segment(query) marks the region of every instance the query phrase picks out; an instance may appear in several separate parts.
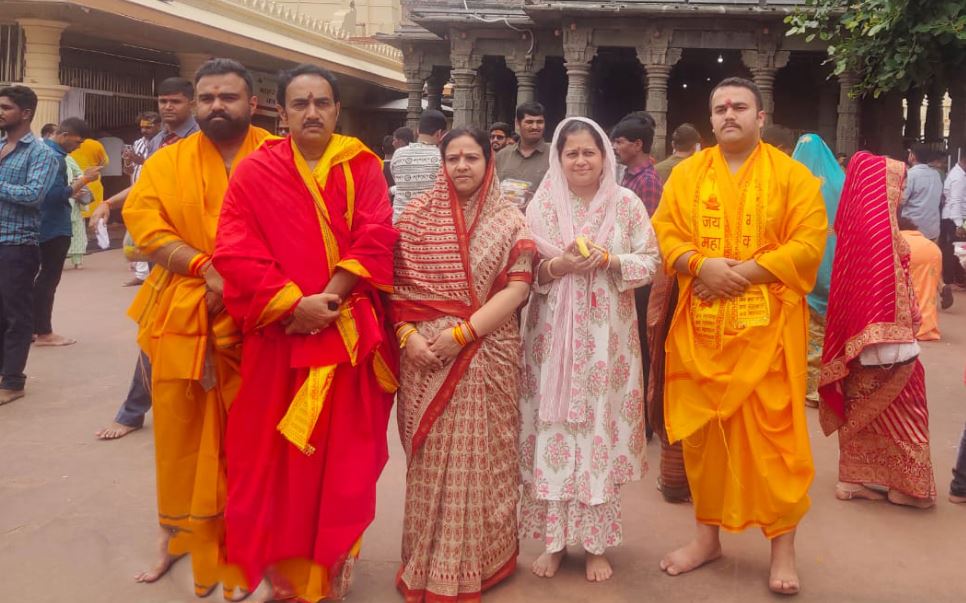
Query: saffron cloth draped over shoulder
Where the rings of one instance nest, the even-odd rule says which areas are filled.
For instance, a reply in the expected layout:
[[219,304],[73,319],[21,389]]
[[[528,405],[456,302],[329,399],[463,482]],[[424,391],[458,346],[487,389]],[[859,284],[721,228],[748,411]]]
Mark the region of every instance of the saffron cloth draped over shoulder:
[[[196,592],[201,595],[223,581],[227,597],[243,580],[236,570],[225,566],[223,513],[225,508],[226,477],[222,442],[225,416],[239,388],[240,337],[235,323],[227,312],[211,316],[206,305],[206,283],[204,277],[176,274],[157,264],[129,308],[129,314],[138,324],[138,342],[153,366],[151,389],[154,412],[155,453],[160,525],[173,532],[167,551],[173,556],[191,552]],[[144,167],[125,204],[123,216],[130,234],[143,253],[149,255],[169,245],[186,245],[208,256],[214,252],[218,218],[230,179],[223,158],[213,142],[200,132],[157,152]],[[237,152],[230,170],[234,172],[245,157],[271,136],[267,131],[251,126]]]
[[[676,274],[679,286],[678,303],[667,338],[664,399],[667,436],[671,442],[684,440],[685,463],[698,521],[735,530],[758,524],[770,538],[792,530],[809,507],[807,491],[814,475],[804,408],[806,378],[807,296],[815,281],[827,235],[827,220],[818,180],[802,165],[768,144],[760,143],[736,174],[732,173],[719,147],[707,148],[676,166],[653,220],[668,273]],[[674,263],[687,251],[713,258],[755,261],[778,279],[769,285],[752,285],[741,297],[705,303],[692,293],[693,277],[674,273]]]
[[[290,592],[307,601],[343,594],[362,534],[374,517],[376,481],[387,459],[386,429],[396,383],[397,354],[383,294],[392,291],[392,254],[396,239],[380,160],[357,139],[335,134],[313,170],[290,138],[267,143],[241,166],[233,178],[221,216],[214,262],[225,281],[225,306],[244,332],[241,390],[229,417],[226,450],[229,467],[227,519],[229,560],[240,565],[250,583],[256,583],[269,568],[277,592]],[[340,318],[316,334],[285,334],[283,323],[304,296],[322,293],[338,269],[357,275],[359,280],[340,308]]]

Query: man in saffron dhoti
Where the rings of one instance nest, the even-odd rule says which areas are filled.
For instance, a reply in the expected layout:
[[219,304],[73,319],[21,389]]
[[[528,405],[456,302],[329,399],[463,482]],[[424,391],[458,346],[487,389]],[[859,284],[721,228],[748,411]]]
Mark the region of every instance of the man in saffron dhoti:
[[203,597],[223,581],[226,598],[231,598],[233,588],[241,584],[241,574],[226,565],[224,548],[225,464],[222,443],[226,414],[239,387],[240,337],[232,318],[223,310],[221,277],[211,263],[219,212],[232,174],[240,162],[271,134],[249,124],[256,105],[251,74],[239,63],[226,59],[213,59],[202,65],[196,76],[197,118],[202,131],[157,151],[145,165],[140,178],[133,187],[124,206],[123,217],[136,246],[156,264],[128,312],[139,323],[138,343],[152,365],[151,384],[155,413],[154,424],[161,558],[155,566],[135,577],[140,582],[154,582],[164,575],[176,560],[191,552],[196,594]]
[[693,542],[666,555],[660,567],[671,576],[687,572],[721,556],[719,528],[735,532],[757,525],[771,541],[770,590],[791,595],[800,591],[794,552],[795,529],[810,505],[807,492],[814,474],[804,408],[808,309],[806,296],[814,284],[826,240],[827,220],[818,180],[802,165],[759,139],[764,119],[760,90],[749,80],[729,77],[711,92],[711,121],[718,143],[677,165],[653,220],[667,270],[676,273],[679,287],[678,306],[668,334],[665,374],[665,421],[669,442],[683,441],[684,459],[698,525]]
[[251,588],[267,574],[273,588],[272,598],[313,602],[342,596],[348,586],[350,571],[360,549],[362,534],[374,518],[376,481],[388,457],[386,432],[393,399],[398,346],[387,314],[384,294],[392,290],[393,250],[397,238],[380,159],[357,139],[333,134],[341,107],[338,82],[327,70],[305,64],[281,75],[277,95],[280,113],[289,126],[291,136],[264,144],[235,173],[221,214],[214,264],[225,279],[225,306],[244,332],[240,390],[229,414],[227,432],[228,496],[226,514],[228,561],[240,565]]

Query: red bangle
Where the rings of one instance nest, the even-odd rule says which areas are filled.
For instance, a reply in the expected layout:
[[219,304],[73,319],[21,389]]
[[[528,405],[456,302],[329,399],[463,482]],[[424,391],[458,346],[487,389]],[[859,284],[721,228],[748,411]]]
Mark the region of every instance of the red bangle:
[[190,260],[188,267],[188,273],[193,276],[199,277],[203,276],[203,269],[210,263],[211,259],[207,254],[202,253],[198,253]]

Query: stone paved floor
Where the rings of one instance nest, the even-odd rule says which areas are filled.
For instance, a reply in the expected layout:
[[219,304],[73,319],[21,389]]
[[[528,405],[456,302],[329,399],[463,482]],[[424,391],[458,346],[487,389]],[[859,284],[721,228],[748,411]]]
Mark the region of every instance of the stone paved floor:
[[[189,564],[182,564],[154,586],[135,585],[131,577],[153,560],[155,531],[152,433],[150,418],[146,429],[116,442],[97,442],[92,433],[111,419],[127,388],[135,360],[134,325],[123,313],[135,291],[119,287],[128,277],[119,251],[90,255],[83,270],[65,272],[53,321],[58,332],[79,339],[78,345],[60,349],[35,349],[30,356],[28,396],[0,410],[0,602],[44,603],[58,601],[170,603],[193,601]],[[949,602],[966,600],[966,575],[962,547],[966,539],[966,509],[945,502],[949,477],[966,414],[966,391],[962,379],[966,353],[966,293],[958,292],[955,308],[942,314],[944,341],[924,344],[936,475],[941,498],[935,509],[924,512],[877,503],[835,501],[836,442],[821,435],[814,411],[809,411],[817,475],[812,491],[813,508],[801,526],[798,551],[803,590],[800,602]],[[641,481],[624,490],[625,544],[612,554],[616,575],[608,584],[592,585],[584,581],[579,553],[571,557],[553,581],[536,579],[525,569],[540,550],[534,542],[522,542],[517,575],[485,596],[487,603],[690,601],[747,602],[780,599],[767,592],[768,547],[757,530],[724,537],[725,558],[693,574],[673,579],[662,575],[657,564],[664,552],[688,539],[692,526],[691,507],[664,504],[656,490],[653,470]],[[404,460],[393,423],[389,430],[392,457],[380,483],[377,519],[364,539],[364,549],[349,602],[400,602],[392,585],[399,555],[404,484]],[[654,464],[660,455],[656,441],[647,450]]]

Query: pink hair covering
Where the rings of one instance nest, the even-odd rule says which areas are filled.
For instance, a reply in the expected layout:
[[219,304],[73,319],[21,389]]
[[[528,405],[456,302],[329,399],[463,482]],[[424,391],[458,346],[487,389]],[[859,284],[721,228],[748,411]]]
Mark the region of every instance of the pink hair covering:
[[[615,222],[617,202],[621,189],[616,180],[616,157],[608,137],[601,127],[592,120],[581,117],[570,117],[560,123],[556,129],[550,148],[549,168],[526,212],[527,220],[541,257],[547,260],[562,255],[578,234],[603,245],[611,236]],[[558,302],[554,312],[548,364],[541,372],[538,388],[540,420],[554,422],[569,421],[578,422],[582,419],[574,403],[582,394],[573,390],[574,330],[576,320],[575,295],[590,295],[590,274],[583,274],[569,274],[558,279]],[[563,170],[557,147],[563,128],[575,121],[583,122],[597,133],[604,144],[604,162],[598,190],[591,202],[583,224],[574,224],[570,188]],[[595,232],[590,230],[600,213],[604,216]],[[549,206],[553,208],[552,217],[542,210]],[[557,229],[548,219],[556,222]]]

